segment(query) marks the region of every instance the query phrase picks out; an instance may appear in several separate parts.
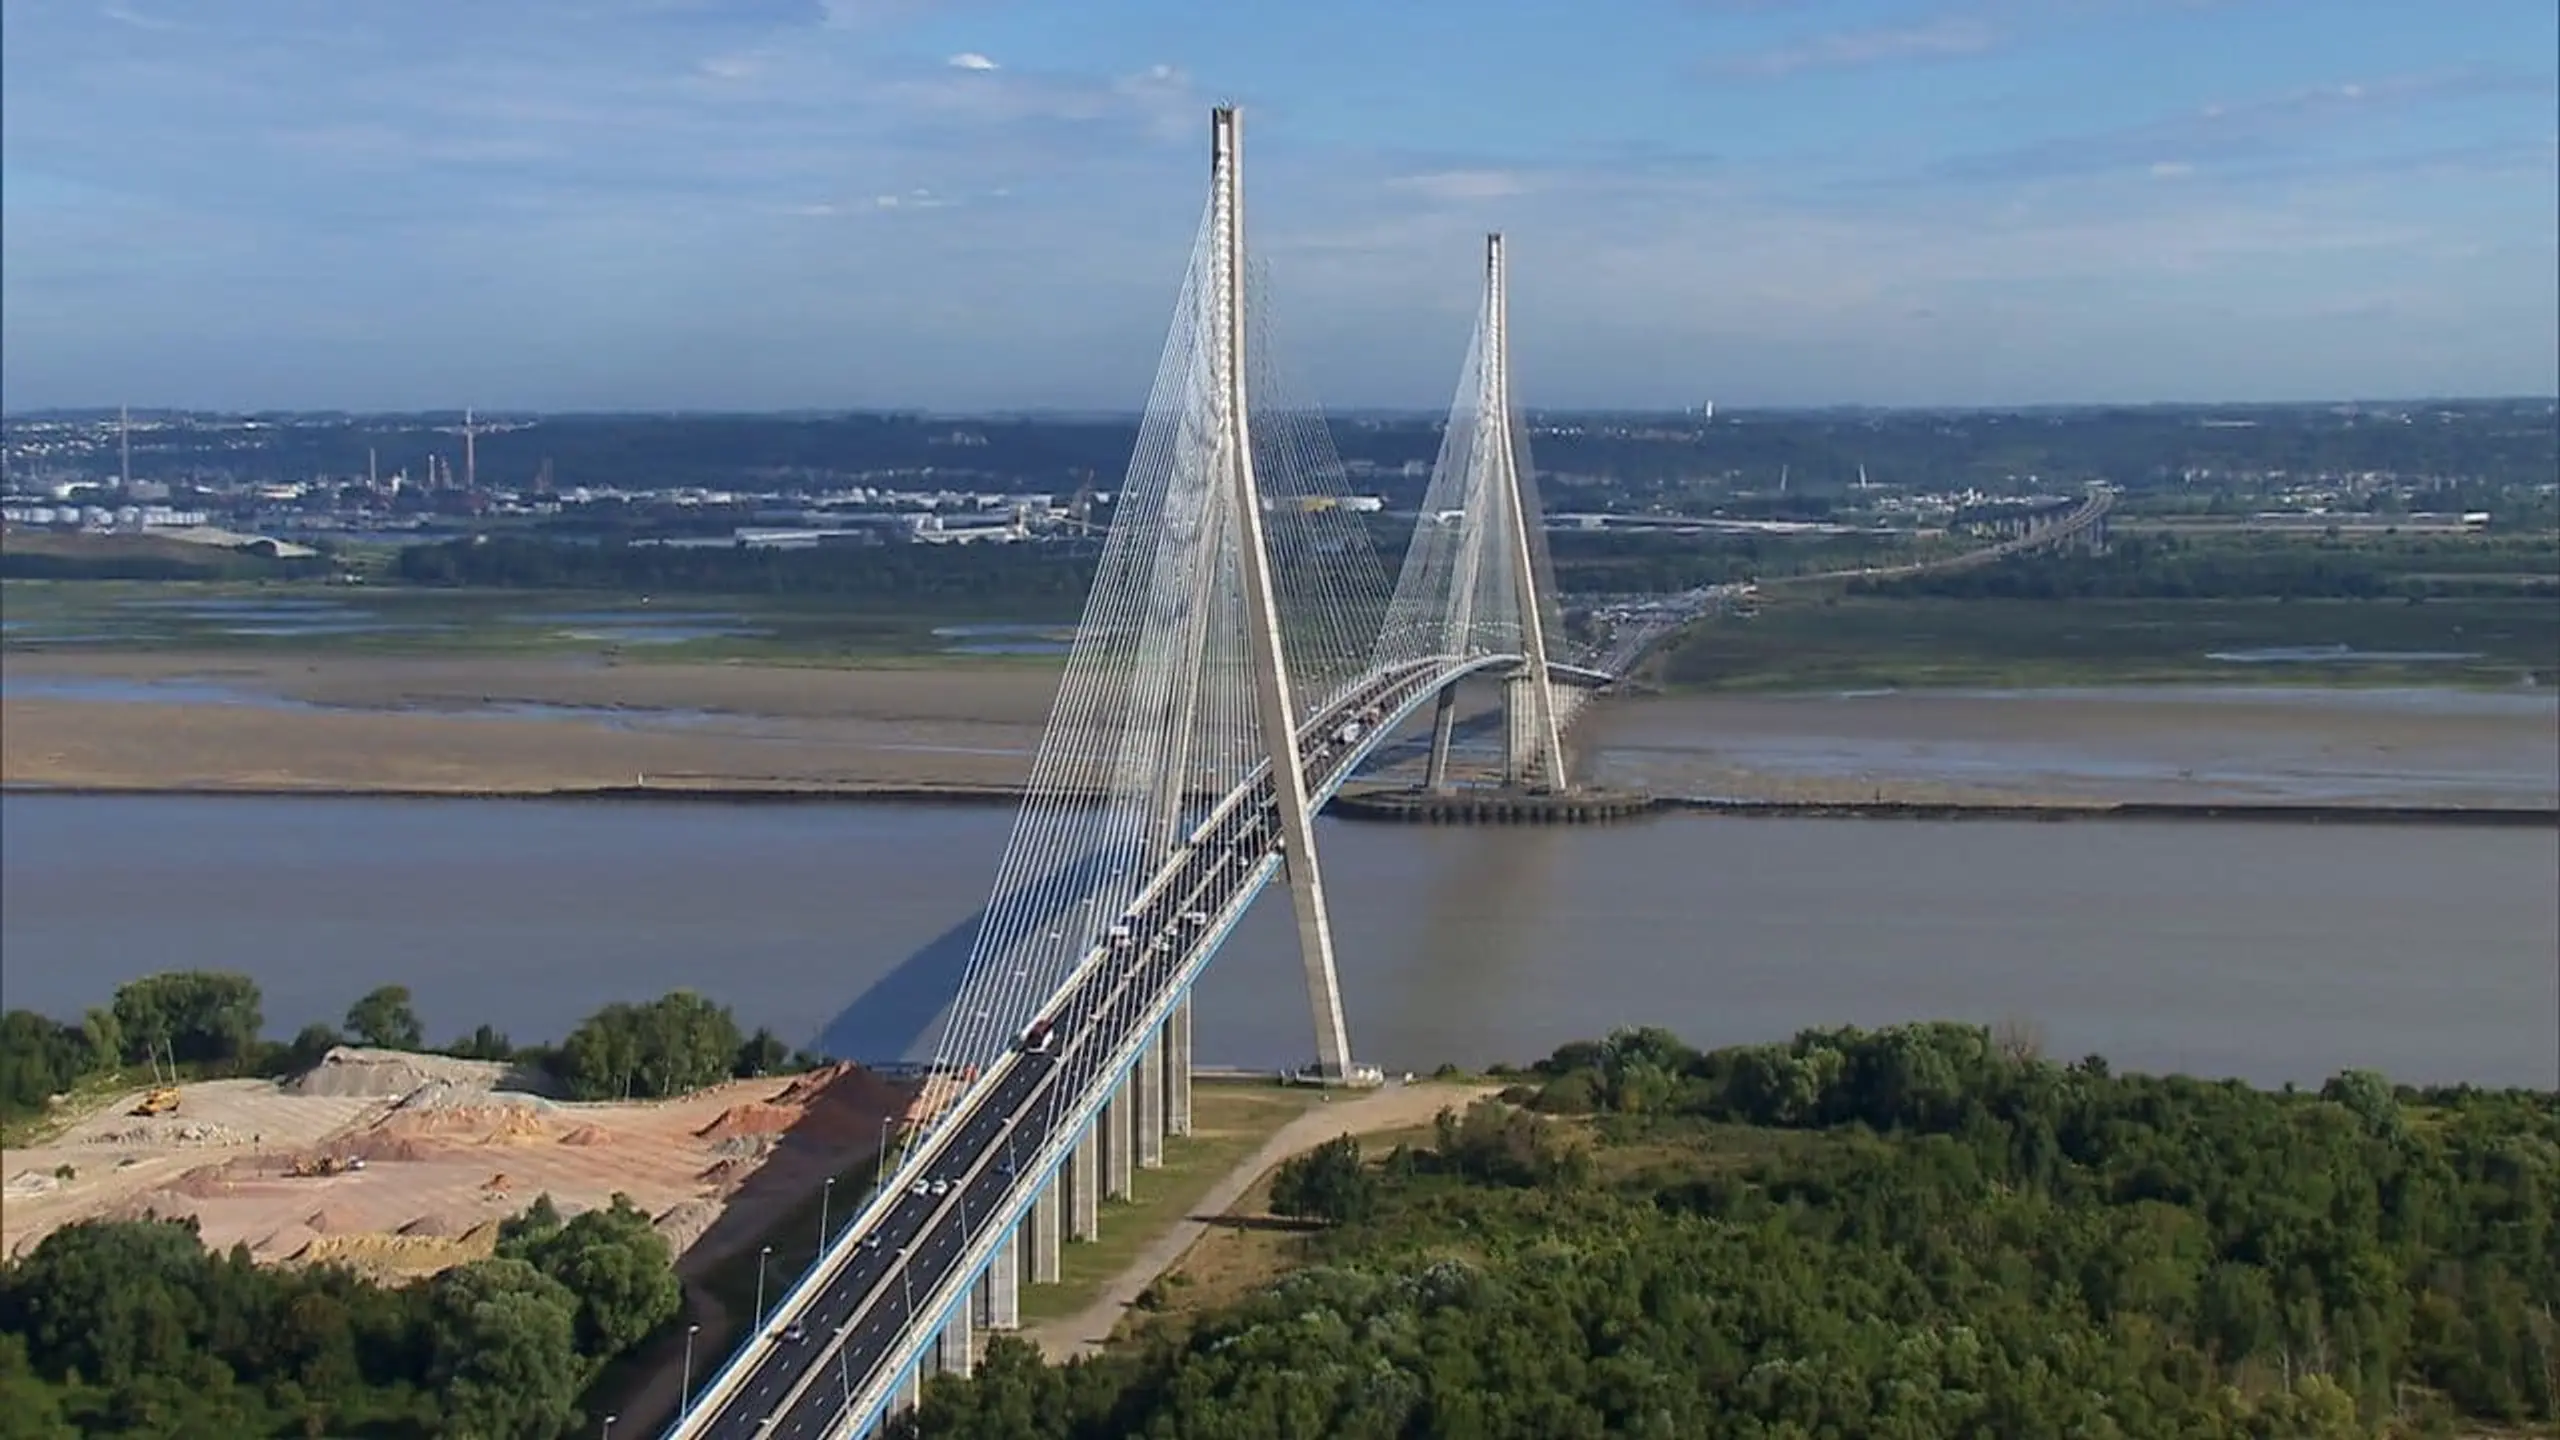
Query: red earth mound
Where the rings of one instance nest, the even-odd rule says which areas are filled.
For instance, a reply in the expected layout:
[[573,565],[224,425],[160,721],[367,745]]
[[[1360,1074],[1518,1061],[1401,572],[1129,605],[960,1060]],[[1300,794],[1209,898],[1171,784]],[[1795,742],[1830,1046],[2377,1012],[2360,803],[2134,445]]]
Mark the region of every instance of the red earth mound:
[[799,1110],[770,1103],[749,1102],[730,1107],[695,1133],[700,1139],[721,1140],[750,1135],[776,1134],[791,1129],[801,1117]]

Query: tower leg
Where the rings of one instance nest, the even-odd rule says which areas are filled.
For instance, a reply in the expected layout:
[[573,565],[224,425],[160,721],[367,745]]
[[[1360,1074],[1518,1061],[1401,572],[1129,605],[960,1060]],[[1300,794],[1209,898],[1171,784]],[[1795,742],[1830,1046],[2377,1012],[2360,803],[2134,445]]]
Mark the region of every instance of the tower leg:
[[1449,785],[1448,764],[1456,716],[1457,686],[1453,684],[1442,689],[1436,702],[1431,743],[1425,781],[1426,789],[1436,793],[1446,791]]
[[1246,304],[1239,138],[1234,110],[1213,111],[1212,231],[1215,244],[1214,377],[1221,403],[1222,450],[1239,536],[1247,637],[1256,686],[1259,729],[1270,751],[1271,775],[1286,853],[1286,869],[1315,1032],[1318,1063],[1328,1081],[1350,1077],[1350,1051],[1302,761],[1295,740],[1296,710],[1288,671],[1249,431],[1244,367]]
[[1502,495],[1512,544],[1509,560],[1518,575],[1519,622],[1524,654],[1530,754],[1523,757],[1523,770],[1535,763],[1537,784],[1552,793],[1565,790],[1564,758],[1546,650],[1545,622],[1524,492],[1526,481],[1519,473],[1511,420],[1513,413],[1508,387],[1507,284],[1501,235],[1488,236],[1487,259],[1489,338],[1493,364],[1487,368],[1495,403],[1486,406],[1486,420],[1496,426],[1495,439],[1500,457],[1500,474],[1508,480]]
[[1506,789],[1518,789],[1529,782],[1535,761],[1534,708],[1535,701],[1531,683],[1526,676],[1514,676],[1504,682],[1504,757],[1503,784]]

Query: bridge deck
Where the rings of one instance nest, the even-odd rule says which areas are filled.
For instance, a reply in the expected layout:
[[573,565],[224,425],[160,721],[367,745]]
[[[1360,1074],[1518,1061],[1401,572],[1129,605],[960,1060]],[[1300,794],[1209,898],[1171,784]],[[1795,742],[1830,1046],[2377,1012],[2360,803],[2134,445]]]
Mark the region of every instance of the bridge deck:
[[[816,1440],[868,1424],[956,1305],[969,1304],[969,1289],[1154,1030],[1278,867],[1276,802],[1267,765],[1223,799],[1142,893],[1130,915],[1129,943],[1098,946],[1039,1013],[1055,1020],[1055,1040],[1048,1054],[1009,1053],[989,1068],[838,1241],[703,1393],[702,1401],[672,1434],[732,1440]],[[1519,664],[1518,655],[1437,658],[1389,668],[1369,677],[1303,723],[1297,741],[1314,800],[1333,794],[1390,730],[1444,688],[1474,673]],[[1073,1068],[1093,1076],[1080,1094],[1060,1094],[1059,1076]],[[1348,745],[1334,739],[1354,719],[1364,730]]]

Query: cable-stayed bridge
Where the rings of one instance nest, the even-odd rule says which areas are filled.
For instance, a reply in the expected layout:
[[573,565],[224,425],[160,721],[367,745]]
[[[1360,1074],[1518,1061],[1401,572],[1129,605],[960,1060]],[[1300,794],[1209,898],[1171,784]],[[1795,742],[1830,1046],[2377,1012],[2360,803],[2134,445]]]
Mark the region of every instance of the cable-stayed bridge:
[[686,1405],[671,1435],[807,1440],[865,1434],[915,1396],[923,1374],[970,1367],[978,1328],[1016,1325],[1020,1285],[1057,1281],[1061,1240],[1096,1236],[1102,1199],[1128,1195],[1134,1170],[1161,1164],[1165,1139],[1191,1128],[1191,985],[1267,883],[1285,878],[1307,981],[1319,1077],[1332,1084],[1375,1078],[1352,1061],[1312,816],[1396,726],[1432,707],[1429,784],[1445,786],[1457,684],[1484,675],[1504,684],[1505,780],[1532,790],[1566,786],[1562,733],[1580,697],[1615,673],[1549,662],[1560,628],[1525,442],[1509,392],[1504,262],[1500,236],[1489,240],[1479,321],[1414,538],[1392,587],[1357,520],[1329,501],[1342,470],[1320,415],[1287,392],[1269,358],[1267,305],[1245,250],[1238,117],[1213,113],[1211,187],[1146,415],[1060,689],[926,1084],[925,1122],[896,1172]]

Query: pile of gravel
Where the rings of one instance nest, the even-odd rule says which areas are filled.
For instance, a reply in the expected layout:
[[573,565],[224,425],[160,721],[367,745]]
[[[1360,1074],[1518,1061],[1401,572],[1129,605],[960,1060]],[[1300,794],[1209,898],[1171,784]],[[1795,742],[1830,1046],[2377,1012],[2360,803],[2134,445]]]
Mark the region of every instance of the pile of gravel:
[[400,1096],[393,1108],[398,1112],[408,1114],[453,1110],[494,1111],[513,1109],[540,1111],[552,1109],[551,1102],[539,1096],[514,1092],[494,1092],[485,1085],[444,1077],[431,1077]]
[[391,1099],[410,1096],[426,1086],[437,1085],[484,1095],[506,1080],[510,1067],[502,1062],[470,1060],[389,1050],[342,1046],[331,1049],[312,1069],[283,1083],[282,1088],[291,1093],[323,1097]]

